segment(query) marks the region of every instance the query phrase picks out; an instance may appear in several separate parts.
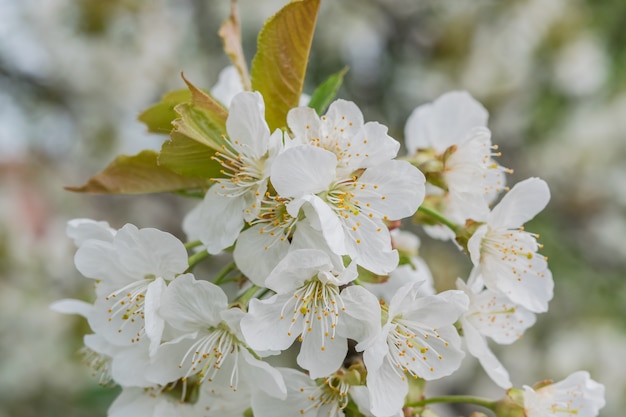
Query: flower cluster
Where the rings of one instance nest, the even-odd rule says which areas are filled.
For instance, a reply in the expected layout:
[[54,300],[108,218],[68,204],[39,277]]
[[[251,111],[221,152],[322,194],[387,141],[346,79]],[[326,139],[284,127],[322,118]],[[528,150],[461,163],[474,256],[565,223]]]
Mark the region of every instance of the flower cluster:
[[[430,105],[417,108],[407,126],[410,154],[403,160],[394,159],[400,146],[379,123],[365,122],[356,104],[338,99],[321,118],[311,108],[297,107],[288,113],[288,132],[270,131],[263,117],[263,99],[259,93],[241,92],[233,96],[222,150],[214,154],[226,175],[216,179],[201,203],[185,220],[186,229],[197,236],[208,253],[218,253],[233,246],[234,266],[250,283],[231,301],[217,283],[193,276],[185,245],[169,233],[127,225],[117,231],[102,222],[80,219],[69,222],[68,233],[78,247],[74,263],[83,275],[96,280],[96,301],[92,304],[67,299],[54,304],[56,310],[83,314],[95,332],[84,339],[91,363],[101,374],[101,381],[121,384],[125,391],[109,409],[112,417],[170,409],[184,415],[240,415],[250,407],[256,415],[341,415],[351,401],[367,416],[401,416],[410,387],[406,379],[432,380],[449,376],[458,369],[466,351],[478,359],[494,382],[504,388],[512,388],[507,372],[486,344],[487,337],[500,345],[515,342],[535,321],[535,313],[545,312],[552,295],[553,280],[535,236],[521,227],[548,204],[549,192],[546,183],[534,177],[516,184],[490,211],[489,206],[504,182],[503,171],[492,159],[492,147],[483,118],[466,116],[479,108],[467,93],[449,93]],[[452,221],[471,224],[462,231],[469,235],[465,247],[475,268],[467,281],[458,279],[457,289],[435,293],[425,263],[415,255],[417,243],[402,246],[409,232],[389,231],[402,218],[430,212],[436,206]],[[262,359],[286,351],[297,341],[297,365],[303,370],[275,368]],[[550,402],[544,389],[541,396],[527,388],[527,403]],[[429,165],[430,182],[416,166]],[[411,254],[400,266],[398,250]],[[572,396],[587,395],[584,386]],[[456,237],[460,226],[450,230]]]
[[[213,91],[222,103],[190,85],[193,101],[176,106],[173,140],[184,134],[211,150],[207,161],[217,167],[200,204],[185,217],[183,227],[190,241],[185,244],[169,233],[150,228],[139,229],[129,223],[116,231],[106,223],[79,218],[68,223],[68,234],[77,246],[75,266],[86,277],[95,280],[95,301],[61,300],[53,305],[54,310],[86,317],[94,334],[85,336],[85,359],[99,373],[101,382],[119,384],[124,390],[108,411],[110,416],[243,416],[345,416],[389,417],[421,414],[427,404],[445,399],[423,399],[424,382],[451,376],[459,369],[466,352],[477,358],[489,376],[500,388],[513,389],[508,373],[488,346],[488,338],[498,344],[512,344],[536,321],[536,314],[546,312],[553,293],[553,279],[536,236],[522,227],[546,206],[551,195],[544,180],[531,177],[507,189],[504,175],[511,171],[498,165],[487,122],[488,112],[466,92],[453,92],[415,110],[407,122],[405,136],[407,154],[398,158],[400,144],[380,122],[366,122],[355,102],[331,99],[325,113],[319,107],[297,106],[286,111],[285,124],[273,130],[266,111],[270,98],[231,79],[242,75],[229,68]],[[481,404],[505,416],[521,408],[528,416],[595,415],[603,405],[603,387],[578,372],[565,381],[539,389],[509,390],[523,399]],[[457,282],[457,289],[437,291],[432,275],[418,253],[419,239],[401,226],[410,217],[434,237],[453,240],[474,264],[470,276]],[[215,276],[194,276],[194,266],[206,257],[224,252],[232,254],[232,263]],[[237,280],[239,291],[227,294],[221,285]],[[213,135],[223,113],[224,134]]]

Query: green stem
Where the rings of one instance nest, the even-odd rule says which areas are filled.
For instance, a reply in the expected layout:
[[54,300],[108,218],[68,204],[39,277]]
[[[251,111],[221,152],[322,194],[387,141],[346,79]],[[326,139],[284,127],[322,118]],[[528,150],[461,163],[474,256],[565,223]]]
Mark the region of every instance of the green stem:
[[428,207],[422,205],[418,209],[418,211],[431,217],[435,219],[449,228],[456,233],[458,230],[459,226],[447,218],[437,211]]
[[189,267],[188,267],[187,271],[189,271],[198,263],[204,259],[210,256],[207,250],[203,250],[192,255],[188,258]]
[[184,245],[187,250],[192,249],[194,248],[202,245],[202,242],[198,240],[194,241],[193,241],[185,243]]
[[450,396],[446,396],[434,397],[411,403],[404,406],[407,407],[421,407],[429,404],[436,403],[464,403],[477,405],[494,411],[496,405],[496,401],[491,400],[483,398],[471,396],[457,395],[452,395]]
[[236,265],[235,262],[231,262],[221,269],[217,274],[213,282],[214,284],[219,285],[223,284],[226,277],[229,273],[235,269],[236,269]]
[[248,289],[248,290],[237,298],[234,304],[241,306],[244,310],[245,312],[245,307],[253,296],[256,294],[261,287],[254,285]]

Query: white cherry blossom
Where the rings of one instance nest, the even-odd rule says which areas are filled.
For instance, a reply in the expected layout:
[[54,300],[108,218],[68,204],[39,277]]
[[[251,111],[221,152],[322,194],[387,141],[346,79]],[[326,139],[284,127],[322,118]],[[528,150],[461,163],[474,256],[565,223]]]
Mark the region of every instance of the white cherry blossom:
[[424,175],[406,161],[387,160],[362,170],[352,172],[346,176],[341,175],[340,163],[335,153],[315,146],[301,145],[286,150],[276,158],[272,167],[271,181],[279,195],[293,199],[286,207],[292,218],[297,218],[301,212],[308,218],[314,217],[330,249],[338,255],[348,255],[361,266],[375,273],[384,274],[391,272],[397,265],[399,255],[392,249],[390,235],[384,221],[401,219],[413,214],[422,202],[424,193]]
[[318,250],[303,250],[291,251],[272,272],[266,282],[267,287],[275,291],[275,295],[267,299],[260,300],[256,299],[251,300],[248,313],[240,323],[246,340],[252,348],[258,351],[281,351],[287,349],[297,338],[301,345],[300,352],[297,359],[298,364],[309,372],[311,378],[325,377],[338,369],[345,358],[348,349],[347,339],[361,340],[371,335],[378,326],[378,300],[366,290],[357,286],[350,286],[342,290],[340,287],[350,283],[357,276],[354,264],[342,271],[336,271],[327,254]]
[[159,314],[174,328],[179,332],[179,336],[161,345],[154,358],[154,365],[147,375],[153,382],[163,385],[180,378],[184,382],[192,377],[196,378],[198,384],[209,384],[213,392],[220,392],[226,389],[238,390],[241,385],[254,389],[260,389],[272,396],[284,398],[286,391],[284,383],[278,372],[266,363],[255,358],[242,341],[239,323],[244,313],[238,308],[228,309],[226,296],[221,288],[207,281],[196,280],[190,273],[176,278],[164,292]]
[[507,371],[490,349],[487,343],[487,336],[499,344],[510,344],[519,339],[527,328],[531,327],[535,322],[535,315],[526,309],[512,302],[505,295],[486,289],[476,293],[460,279],[457,282],[457,288],[465,292],[469,299],[469,308],[460,318],[465,342],[469,353],[478,359],[485,371],[496,384],[505,389],[511,388],[512,385]]
[[345,415],[343,411],[351,397],[355,400],[361,398],[352,396],[356,389],[363,388],[363,386],[353,386],[342,379],[342,375],[332,375],[319,382],[313,380],[303,373],[294,369],[286,368],[278,368],[286,381],[287,389],[287,400],[279,401],[260,392],[252,398],[252,409],[256,417],[290,417],[294,416],[317,417],[341,417]]
[[405,143],[409,154],[413,154],[419,149],[434,148],[437,153],[442,153],[451,146],[459,144],[466,136],[469,131],[476,127],[487,127],[488,113],[486,109],[468,93],[463,91],[453,91],[442,95],[432,103],[425,104],[414,109],[407,121],[405,127]]
[[[110,343],[102,334],[95,333],[84,335],[84,341],[85,347],[80,350],[84,363],[90,367],[98,378],[100,384],[107,385],[112,382],[128,387],[146,387],[153,384],[146,378],[146,373],[151,364],[149,353],[149,342],[146,338],[130,346],[121,346]],[[79,300],[69,299],[63,299],[53,303],[50,307],[54,311],[66,314],[78,314],[84,317],[91,323],[95,315],[102,315],[103,311],[98,311],[94,305]]]
[[527,417],[596,417],[605,404],[603,385],[591,379],[589,373],[585,371],[578,371],[559,382],[545,386],[535,390],[528,386],[524,386],[524,412]]
[[159,344],[164,322],[156,313],[166,283],[185,271],[188,267],[187,251],[182,243],[171,234],[150,228],[140,229],[128,223],[109,239],[88,239],[82,242],[75,255],[75,263],[77,268],[84,276],[98,280],[96,291],[98,296],[94,304],[97,313],[87,317],[94,332],[106,338],[109,343],[120,346],[127,346],[137,343],[147,335],[151,342],[151,352]]
[[[509,171],[497,164],[492,157],[500,154],[493,152],[498,147],[492,146],[491,133],[487,127],[488,114],[482,105],[465,92],[455,91],[443,95],[432,103],[420,106],[413,111],[405,126],[405,142],[410,155],[414,155],[417,151],[428,151],[443,164],[439,171],[442,190],[433,186],[432,194],[441,195],[445,206],[442,213],[452,221],[462,224],[468,219],[483,221],[489,212],[489,205],[504,188],[505,184],[504,173]],[[454,234],[446,230],[440,230],[444,226],[429,226],[425,229],[432,237],[447,239],[453,238]]]
[[391,301],[385,315],[382,328],[375,336],[358,344],[356,349],[364,351],[363,359],[368,372],[367,377],[367,385],[370,395],[372,413],[378,417],[393,416],[401,410],[408,391],[408,383],[406,378],[438,379],[449,375],[458,369],[464,356],[461,346],[461,340],[454,324],[467,308],[469,298],[461,291],[447,291],[436,295],[426,296],[419,296],[418,291],[420,283],[411,283],[399,289]]
[[266,192],[271,160],[282,148],[282,132],[278,129],[272,135],[264,118],[264,104],[262,96],[257,92],[242,92],[233,97],[226,125],[228,136],[223,138],[224,143],[213,158],[222,165],[224,178],[215,178],[213,186],[208,190],[202,203],[188,215],[184,225],[186,232],[190,235],[199,237],[209,252],[215,254],[232,245],[237,238],[246,221],[254,219],[257,215]]
[[514,302],[535,313],[545,312],[553,295],[553,280],[545,257],[537,253],[540,247],[534,234],[524,231],[522,225],[530,220],[546,206],[550,198],[550,193],[547,185],[542,179],[530,178],[515,185],[502,199],[489,215],[485,224],[478,228],[468,242],[468,249],[472,260],[487,288],[504,294]]

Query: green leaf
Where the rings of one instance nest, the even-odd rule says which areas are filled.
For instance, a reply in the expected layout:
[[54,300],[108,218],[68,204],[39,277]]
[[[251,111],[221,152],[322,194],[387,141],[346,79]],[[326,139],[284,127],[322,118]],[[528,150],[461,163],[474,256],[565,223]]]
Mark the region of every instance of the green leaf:
[[231,0],[231,13],[229,17],[221,26],[218,33],[222,40],[224,50],[237,70],[241,79],[244,90],[251,91],[251,84],[250,77],[246,63],[242,45],[241,30],[237,6],[236,0]]
[[264,98],[266,110],[266,119],[271,130],[286,126],[286,114],[290,109],[298,106],[303,87],[307,65],[320,3],[320,0],[294,0],[286,5],[276,14],[267,21],[259,34],[257,44],[257,52],[253,60],[251,72],[252,82],[252,89],[261,92]]
[[64,187],[68,190],[78,192],[113,194],[132,194],[166,192],[208,187],[209,183],[206,178],[182,176],[169,169],[158,165],[157,161],[158,153],[151,150],[145,150],[134,156],[120,155],[101,172],[89,179],[87,183],[78,187]]
[[208,94],[200,90],[183,77],[187,84],[191,93],[191,102],[179,104],[174,108],[179,117],[173,123],[175,132],[183,135],[215,150],[219,150],[224,143],[223,137],[226,133],[226,120],[228,116],[227,110],[217,101]]
[[162,134],[169,134],[173,127],[172,123],[178,116],[174,109],[180,103],[188,102],[191,98],[191,92],[187,89],[183,89],[170,92],[163,96],[160,102],[150,107],[141,113],[138,117],[139,120],[145,124],[150,132]]
[[338,72],[328,77],[323,83],[318,86],[312,95],[310,100],[308,106],[316,110],[318,115],[322,115],[330,104],[334,99],[343,82],[344,75],[348,72],[347,66]]
[[223,177],[220,171],[222,167],[218,162],[212,159],[216,151],[205,145],[191,139],[183,135],[178,134],[175,132],[171,135],[171,139],[163,144],[161,150],[158,160],[159,165],[181,175],[185,176],[210,178]]

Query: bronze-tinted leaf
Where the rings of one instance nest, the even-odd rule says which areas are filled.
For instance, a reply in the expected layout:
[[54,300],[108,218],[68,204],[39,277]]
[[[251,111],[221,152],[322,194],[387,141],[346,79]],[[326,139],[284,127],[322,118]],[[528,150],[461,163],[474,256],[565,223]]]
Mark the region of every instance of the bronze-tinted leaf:
[[185,136],[175,132],[171,135],[171,139],[163,144],[158,160],[159,165],[184,176],[211,178],[224,176],[219,171],[223,168],[218,162],[212,159],[215,153],[215,150]]
[[219,36],[222,38],[224,50],[237,70],[240,76],[244,90],[251,91],[251,82],[243,50],[239,17],[236,0],[231,0],[231,13],[228,19],[224,21],[218,32]]
[[302,90],[320,2],[319,0],[294,0],[286,5],[266,22],[258,37],[257,46],[257,52],[253,60],[251,72],[252,80],[252,89],[261,92],[264,98],[266,110],[266,119],[271,130],[285,126],[287,112],[292,108],[298,106]]
[[101,172],[89,179],[87,183],[78,187],[64,187],[68,190],[78,192],[113,194],[130,194],[153,193],[205,188],[209,187],[209,182],[206,178],[180,175],[169,169],[158,165],[157,161],[158,153],[151,150],[145,150],[134,156],[120,155]]

